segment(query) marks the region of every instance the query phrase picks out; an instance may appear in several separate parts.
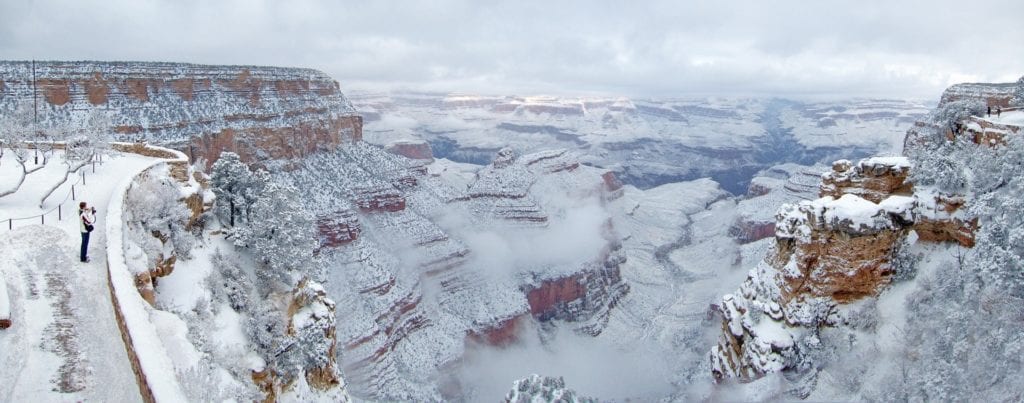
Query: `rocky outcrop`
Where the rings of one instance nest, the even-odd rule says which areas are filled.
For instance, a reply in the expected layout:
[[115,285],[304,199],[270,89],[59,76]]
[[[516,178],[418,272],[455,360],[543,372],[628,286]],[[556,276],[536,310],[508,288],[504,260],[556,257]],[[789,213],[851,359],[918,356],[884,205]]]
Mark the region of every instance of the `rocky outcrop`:
[[1009,107],[1016,87],[1016,83],[964,83],[951,86],[944,91],[940,100],[939,106],[952,102],[960,100],[980,100],[988,106],[994,107],[998,106],[1004,108]]
[[434,157],[429,144],[425,141],[420,140],[418,141],[397,141],[390,144],[386,147],[387,151],[399,155],[412,159],[420,160],[433,161]]
[[361,231],[361,227],[355,212],[348,210],[341,210],[323,215],[318,217],[316,223],[319,240],[319,249],[328,248],[336,248],[350,243],[356,240]]
[[143,140],[173,147],[188,153],[193,160],[204,158],[209,165],[224,151],[235,151],[247,162],[294,159],[319,151],[332,150],[345,143],[360,140],[362,135],[362,119],[341,92],[337,83],[325,74],[309,69],[245,66],[215,66],[173,63],[120,62],[0,62],[0,110],[12,110],[20,104],[32,105],[42,126],[53,126],[80,120],[90,110],[100,108],[112,118],[118,138],[122,140]]
[[336,346],[335,303],[327,295],[323,287],[317,283],[304,279],[293,292],[292,299],[288,309],[289,322],[287,326],[287,334],[303,345],[298,347],[310,352],[311,357],[305,361],[311,366],[303,368],[307,383],[313,388],[324,391],[337,387],[342,384],[336,361]]
[[900,195],[907,196],[911,194],[912,184],[907,182],[910,166],[906,159],[901,157],[893,158],[878,157],[865,159],[854,165],[849,160],[841,160],[834,162],[832,172],[823,175],[822,179],[820,197],[830,196],[837,199],[846,194],[853,194],[877,204],[891,195]]
[[817,198],[821,187],[822,175],[813,168],[792,164],[784,164],[762,171],[752,179],[745,198],[737,202],[738,217],[729,230],[729,235],[742,244],[752,243],[775,235],[776,221],[774,210],[782,204]]
[[534,374],[526,378],[515,381],[513,387],[506,395],[504,401],[508,403],[556,402],[561,403],[592,402],[596,402],[596,399],[580,396],[573,390],[567,388],[563,378],[559,377],[547,377]]
[[473,342],[478,343],[486,344],[491,346],[502,347],[510,345],[518,340],[519,333],[526,324],[528,315],[523,314],[500,320],[494,325],[485,329],[475,330],[471,330],[467,335],[467,339]]
[[893,260],[910,231],[917,231],[919,241],[958,242],[966,246],[973,245],[973,225],[962,218],[958,211],[963,199],[936,194],[931,188],[915,190],[906,180],[912,167],[905,157],[866,158],[856,164],[838,160],[831,171],[823,176],[820,199],[783,205],[777,214],[774,247],[764,261],[754,268],[736,293],[724,296],[718,310],[722,317],[722,337],[710,355],[713,376],[718,380],[734,378],[749,382],[771,372],[813,368],[803,350],[818,327],[843,326],[842,306],[879,294],[891,281],[894,273]]

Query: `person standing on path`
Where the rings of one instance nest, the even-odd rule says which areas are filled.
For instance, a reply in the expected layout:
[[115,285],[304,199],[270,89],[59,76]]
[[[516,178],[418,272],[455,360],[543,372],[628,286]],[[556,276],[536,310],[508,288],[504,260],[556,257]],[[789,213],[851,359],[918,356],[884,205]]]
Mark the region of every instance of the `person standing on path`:
[[91,260],[88,256],[88,245],[91,231],[94,229],[95,215],[95,208],[88,208],[85,201],[79,203],[79,210],[81,239],[80,262],[88,262]]

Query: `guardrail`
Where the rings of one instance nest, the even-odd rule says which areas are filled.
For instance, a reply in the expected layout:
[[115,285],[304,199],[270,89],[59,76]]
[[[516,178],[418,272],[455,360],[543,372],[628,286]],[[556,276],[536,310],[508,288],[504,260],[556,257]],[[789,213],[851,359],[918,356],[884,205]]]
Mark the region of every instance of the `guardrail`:
[[[75,173],[76,180],[71,185],[70,189],[65,195],[63,199],[54,207],[42,213],[35,215],[23,217],[10,217],[0,219],[0,226],[5,223],[8,225],[4,226],[8,230],[12,230],[15,222],[24,221],[38,221],[41,225],[46,225],[46,218],[49,214],[51,217],[55,211],[57,221],[61,221],[63,217],[63,204],[69,201],[76,201],[76,195],[75,186],[79,184],[85,187],[86,183],[85,177],[86,173],[85,165]],[[99,161],[94,161],[90,164],[93,166],[93,171],[95,171],[95,164]]]

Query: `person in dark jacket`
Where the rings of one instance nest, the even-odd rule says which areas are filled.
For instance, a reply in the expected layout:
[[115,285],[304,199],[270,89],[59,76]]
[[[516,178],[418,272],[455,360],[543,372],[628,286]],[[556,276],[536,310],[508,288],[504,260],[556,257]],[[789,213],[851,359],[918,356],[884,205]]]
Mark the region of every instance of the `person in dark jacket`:
[[91,260],[88,256],[88,245],[91,231],[94,229],[95,215],[95,208],[88,208],[87,203],[83,201],[79,205],[79,214],[81,238],[80,261],[83,262],[88,262]]

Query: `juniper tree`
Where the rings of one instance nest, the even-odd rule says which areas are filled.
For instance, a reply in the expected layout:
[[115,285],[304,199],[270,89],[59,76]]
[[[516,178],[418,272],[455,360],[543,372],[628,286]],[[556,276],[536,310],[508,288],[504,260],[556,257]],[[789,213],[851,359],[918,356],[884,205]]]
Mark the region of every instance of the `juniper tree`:
[[261,191],[266,176],[254,174],[241,160],[238,154],[226,151],[221,153],[217,161],[213,164],[211,174],[211,188],[216,197],[215,212],[220,219],[228,221],[230,227],[235,227],[238,220],[246,221],[249,209],[255,198]]
[[313,251],[316,245],[313,216],[304,207],[298,198],[299,192],[294,186],[274,181],[270,181],[263,190],[262,194],[252,206],[249,224],[236,230],[235,245],[249,247],[265,266],[256,273],[267,280],[275,279],[293,287],[303,277],[313,258]]

